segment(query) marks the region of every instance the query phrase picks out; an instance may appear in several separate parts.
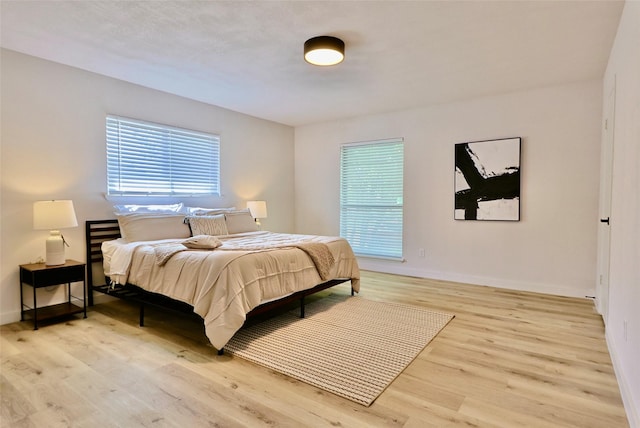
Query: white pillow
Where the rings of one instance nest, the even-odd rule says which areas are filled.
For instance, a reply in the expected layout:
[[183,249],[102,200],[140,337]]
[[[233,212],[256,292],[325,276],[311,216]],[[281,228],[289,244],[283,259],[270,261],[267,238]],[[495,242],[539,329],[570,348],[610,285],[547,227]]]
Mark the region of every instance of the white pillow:
[[165,204],[143,205],[134,204],[122,205],[114,205],[114,209],[116,213],[176,213],[180,212],[183,207],[183,203],[179,203],[175,204]]
[[193,216],[188,216],[187,219],[193,236],[202,235],[209,235],[216,236],[227,235],[228,233],[224,214],[218,214],[220,215],[208,216],[201,215]]
[[225,208],[214,208],[192,207],[183,207],[182,211],[189,215],[214,215],[221,214],[232,211],[234,211],[237,209],[235,207]]
[[127,242],[146,241],[175,238],[178,239],[191,237],[191,234],[188,225],[184,223],[185,216],[182,214],[125,213],[116,214],[120,228],[121,235]]
[[226,222],[226,226],[229,234],[232,234],[248,232],[257,231],[258,227],[256,223],[249,210],[242,210],[233,212],[225,213]]

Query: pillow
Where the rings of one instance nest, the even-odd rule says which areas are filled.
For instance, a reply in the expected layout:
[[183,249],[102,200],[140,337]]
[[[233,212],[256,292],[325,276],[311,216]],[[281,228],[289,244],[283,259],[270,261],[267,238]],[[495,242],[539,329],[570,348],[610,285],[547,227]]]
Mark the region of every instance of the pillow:
[[227,208],[214,208],[192,207],[183,207],[182,211],[189,215],[214,215],[221,214],[232,211],[234,211],[237,209],[235,207]]
[[121,236],[128,242],[157,240],[175,238],[177,239],[190,237],[191,234],[188,226],[184,222],[184,214],[136,213],[116,214],[120,228]]
[[178,202],[177,204],[171,204],[141,205],[134,204],[124,205],[114,205],[114,209],[116,213],[177,213],[181,211],[183,204]]
[[189,238],[181,243],[188,248],[193,249],[214,249],[222,245],[222,241],[215,236],[203,235],[197,235]]
[[218,214],[220,215],[206,216],[202,215],[192,216],[188,216],[187,219],[189,225],[193,236],[202,235],[210,235],[214,236],[219,235],[227,235],[228,233],[224,214]]
[[247,232],[258,231],[258,227],[254,219],[248,209],[226,213],[225,212],[226,224],[229,235],[230,234],[242,233]]

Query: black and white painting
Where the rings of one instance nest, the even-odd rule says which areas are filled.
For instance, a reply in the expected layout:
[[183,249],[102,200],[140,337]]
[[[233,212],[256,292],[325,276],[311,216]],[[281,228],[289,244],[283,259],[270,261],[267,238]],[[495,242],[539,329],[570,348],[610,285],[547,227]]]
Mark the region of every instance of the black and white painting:
[[455,144],[455,207],[454,218],[458,220],[497,220],[520,221],[520,165],[521,137],[504,139]]

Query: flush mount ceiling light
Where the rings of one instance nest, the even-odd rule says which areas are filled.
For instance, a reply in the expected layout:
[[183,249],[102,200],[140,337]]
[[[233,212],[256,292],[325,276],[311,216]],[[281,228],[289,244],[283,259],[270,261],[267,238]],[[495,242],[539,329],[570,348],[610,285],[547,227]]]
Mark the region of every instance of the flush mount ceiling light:
[[343,61],[345,45],[342,40],[331,36],[319,36],[307,40],[304,44],[304,59],[311,64],[321,66],[328,66],[337,64]]

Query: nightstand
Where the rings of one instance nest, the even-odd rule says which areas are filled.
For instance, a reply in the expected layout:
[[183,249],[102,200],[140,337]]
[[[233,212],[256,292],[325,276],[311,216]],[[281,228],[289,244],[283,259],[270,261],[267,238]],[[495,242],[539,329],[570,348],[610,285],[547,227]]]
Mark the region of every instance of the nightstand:
[[[26,264],[20,266],[21,321],[25,320],[25,315],[32,319],[34,323],[34,330],[38,330],[38,321],[55,318],[83,312],[86,319],[86,297],[85,264],[74,260],[67,260],[63,265],[48,266],[44,263]],[[46,287],[63,285],[67,284],[67,302],[40,307],[37,304],[37,289]],[[23,288],[25,284],[33,288],[33,307],[24,304]],[[72,295],[70,285],[75,282],[82,282],[82,297]]]

